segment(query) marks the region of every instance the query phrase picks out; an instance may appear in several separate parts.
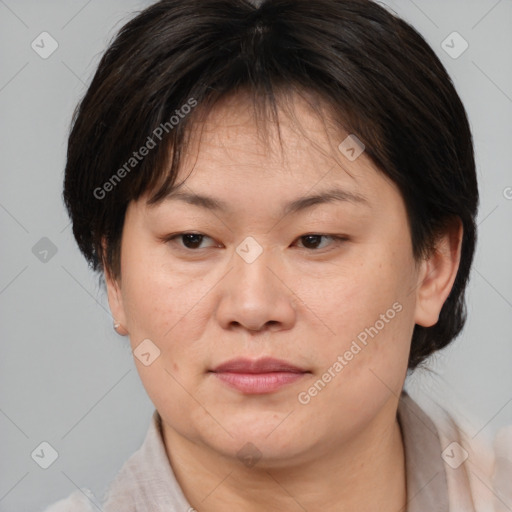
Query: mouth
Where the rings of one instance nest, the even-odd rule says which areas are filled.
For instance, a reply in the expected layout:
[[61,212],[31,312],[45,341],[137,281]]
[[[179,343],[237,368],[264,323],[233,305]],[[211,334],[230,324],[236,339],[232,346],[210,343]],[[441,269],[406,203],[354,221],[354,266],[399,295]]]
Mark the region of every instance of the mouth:
[[239,391],[245,394],[264,394],[274,392],[286,385],[298,381],[311,372],[282,360],[271,358],[263,358],[256,360],[238,358],[226,362],[218,366],[209,372],[226,385]]

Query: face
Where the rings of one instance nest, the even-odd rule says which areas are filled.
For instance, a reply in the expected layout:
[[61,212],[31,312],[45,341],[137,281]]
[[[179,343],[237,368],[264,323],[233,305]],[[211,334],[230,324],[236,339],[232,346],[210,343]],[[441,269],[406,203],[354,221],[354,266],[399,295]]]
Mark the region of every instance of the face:
[[321,121],[300,97],[294,99],[294,111],[302,129],[281,111],[280,122],[282,145],[262,141],[246,99],[233,97],[219,104],[209,116],[200,136],[196,132],[177,181],[187,180],[178,193],[155,206],[147,206],[145,197],[128,205],[122,237],[120,281],[108,281],[109,300],[115,318],[127,329],[135,354],[145,354],[136,364],[145,389],[163,419],[165,431],[225,457],[236,457],[240,449],[257,450],[269,466],[317,457],[392,418],[405,376],[413,327],[425,310],[418,285],[428,269],[414,261],[404,201],[396,186],[377,169],[364,152],[354,160],[351,150],[344,153],[337,148],[347,135]]

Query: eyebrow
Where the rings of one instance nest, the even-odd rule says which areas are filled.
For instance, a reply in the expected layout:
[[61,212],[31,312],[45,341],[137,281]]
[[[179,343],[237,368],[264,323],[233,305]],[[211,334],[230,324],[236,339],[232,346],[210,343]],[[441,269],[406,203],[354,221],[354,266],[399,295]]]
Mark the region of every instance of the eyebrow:
[[[369,206],[368,200],[362,195],[337,188],[333,188],[313,195],[304,196],[285,204],[280,215],[286,215],[299,212],[320,204],[339,202],[347,202]],[[209,196],[192,193],[175,191],[167,195],[165,199],[182,201],[205,209],[225,213],[229,211],[229,205],[223,201]]]

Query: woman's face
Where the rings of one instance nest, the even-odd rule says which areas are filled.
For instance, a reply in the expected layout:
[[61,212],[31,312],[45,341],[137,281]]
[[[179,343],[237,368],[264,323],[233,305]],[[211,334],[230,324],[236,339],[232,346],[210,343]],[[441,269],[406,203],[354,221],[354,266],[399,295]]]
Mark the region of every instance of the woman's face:
[[[233,97],[215,107],[204,126],[201,139],[196,134],[177,181],[191,173],[177,195],[149,208],[144,197],[128,206],[122,237],[120,282],[108,282],[109,299],[114,316],[128,330],[142,383],[164,422],[164,430],[227,457],[261,458],[260,464],[277,465],[319,456],[352,440],[358,433],[392,421],[405,376],[414,323],[432,323],[417,293],[426,269],[414,261],[404,201],[395,185],[376,169],[364,152],[356,159],[358,147],[346,141],[343,151],[336,147],[346,138],[317,118],[300,98],[295,99],[295,111],[304,131],[298,130],[287,116],[281,116],[282,149],[276,141],[270,148],[259,136],[247,102]],[[305,199],[325,194],[329,199]]]

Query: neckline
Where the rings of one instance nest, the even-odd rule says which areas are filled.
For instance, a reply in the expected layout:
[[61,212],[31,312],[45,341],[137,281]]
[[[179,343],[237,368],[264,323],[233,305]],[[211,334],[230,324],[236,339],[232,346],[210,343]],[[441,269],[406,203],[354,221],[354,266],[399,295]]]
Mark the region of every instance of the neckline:
[[397,420],[399,424],[404,448],[407,498],[406,512],[422,512],[426,510],[449,510],[448,489],[446,470],[441,455],[442,449],[438,431],[432,420],[428,416],[410,396],[404,389],[400,396],[397,414]]

